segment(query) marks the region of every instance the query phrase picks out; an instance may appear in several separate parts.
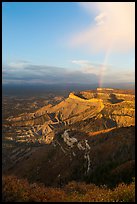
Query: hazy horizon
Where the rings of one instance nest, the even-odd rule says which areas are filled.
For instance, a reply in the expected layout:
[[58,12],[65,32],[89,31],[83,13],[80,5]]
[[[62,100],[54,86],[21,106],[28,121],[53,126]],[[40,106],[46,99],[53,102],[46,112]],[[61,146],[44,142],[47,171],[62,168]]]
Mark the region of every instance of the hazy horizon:
[[[53,94],[62,94],[67,97],[68,97],[69,93],[72,92],[83,91],[90,90],[94,90],[98,88],[98,84],[43,84],[32,84],[34,85],[28,84],[22,84],[18,85],[13,84],[13,85],[6,84],[2,86],[2,90],[3,96],[16,96],[25,97],[25,98],[29,96],[43,97],[50,93]],[[130,89],[135,90],[135,84],[133,83],[112,83],[110,84],[103,84],[102,88],[108,88],[125,89]]]

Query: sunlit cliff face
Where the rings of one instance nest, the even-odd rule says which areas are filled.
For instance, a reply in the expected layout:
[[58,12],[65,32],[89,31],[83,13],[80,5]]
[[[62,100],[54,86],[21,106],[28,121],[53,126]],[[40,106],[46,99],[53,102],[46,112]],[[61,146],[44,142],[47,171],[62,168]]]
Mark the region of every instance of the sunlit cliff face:
[[[98,88],[97,90],[89,91],[82,91],[78,93],[70,93],[68,98],[64,100],[56,105],[48,105],[41,108],[33,113],[26,113],[19,116],[15,118],[8,118],[7,120],[13,127],[20,126],[26,126],[28,130],[27,133],[28,137],[28,141],[34,140],[34,138],[37,140],[34,136],[36,133],[39,137],[38,141],[39,140],[48,143],[52,142],[55,137],[55,132],[62,127],[65,128],[66,126],[74,124],[78,122],[85,121],[91,119],[94,121],[99,120],[105,121],[109,121],[109,125],[104,127],[104,129],[116,127],[123,127],[134,125],[135,121],[134,95],[129,93],[127,94],[123,91],[107,88]],[[32,132],[32,126],[35,127]],[[26,137],[23,137],[24,142]],[[19,135],[17,138],[19,139]]]

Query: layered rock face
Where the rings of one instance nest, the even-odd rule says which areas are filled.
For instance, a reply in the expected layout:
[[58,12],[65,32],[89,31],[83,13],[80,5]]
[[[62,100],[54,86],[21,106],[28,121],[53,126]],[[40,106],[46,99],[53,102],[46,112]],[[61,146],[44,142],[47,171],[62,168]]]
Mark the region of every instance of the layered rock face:
[[[127,180],[134,175],[134,135],[135,115],[134,93],[127,91],[107,88],[87,91],[83,91],[78,93],[70,93],[68,98],[67,98],[55,106],[49,105],[43,107],[32,113],[26,113],[14,118],[9,118],[7,119],[9,127],[14,129],[14,138],[11,139],[21,146],[12,151],[10,155],[12,162],[11,166],[7,172],[13,174],[26,178],[26,177],[32,181],[38,181],[43,182],[47,185],[60,185],[72,180],[85,181],[99,183],[104,182],[100,175],[107,181],[115,176],[121,179],[118,172],[124,175]],[[127,164],[132,164],[131,169]]]
[[[22,126],[27,128],[27,135],[30,135],[27,140],[32,139],[32,135],[38,137],[38,142],[44,142],[48,143],[52,142],[56,132],[59,128],[65,127],[68,125],[74,124],[80,122],[86,121],[91,119],[95,122],[98,120],[103,121],[104,126],[104,130],[109,128],[116,127],[123,127],[130,126],[135,124],[135,117],[134,98],[134,94],[122,92],[116,89],[108,89],[110,88],[102,89],[101,88],[96,90],[91,91],[87,91],[76,93],[70,93],[68,98],[58,104],[54,106],[50,105],[45,106],[33,113],[26,113],[19,116],[15,118],[7,118],[8,122],[13,126]],[[109,121],[109,125],[105,125],[108,121]],[[17,134],[17,135],[19,139],[19,134]]]

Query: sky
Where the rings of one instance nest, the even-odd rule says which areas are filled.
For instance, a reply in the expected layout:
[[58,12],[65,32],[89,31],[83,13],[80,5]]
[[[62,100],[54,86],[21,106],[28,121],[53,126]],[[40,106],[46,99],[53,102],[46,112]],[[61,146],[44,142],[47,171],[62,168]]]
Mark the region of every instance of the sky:
[[98,83],[100,87],[105,83],[134,82],[135,80],[135,2],[50,2],[3,2],[2,5],[2,64],[2,80],[3,84],[46,84],[69,83],[92,84]]

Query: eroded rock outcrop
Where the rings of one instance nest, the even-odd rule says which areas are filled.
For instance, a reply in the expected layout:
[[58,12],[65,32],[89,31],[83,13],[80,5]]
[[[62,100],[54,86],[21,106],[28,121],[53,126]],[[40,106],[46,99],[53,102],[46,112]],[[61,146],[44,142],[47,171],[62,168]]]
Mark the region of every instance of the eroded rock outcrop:
[[[134,94],[128,93],[127,95],[123,90],[123,92],[113,89],[105,88],[107,89],[99,89],[91,91],[84,91],[77,93],[70,93],[68,98],[67,98],[58,104],[54,106],[50,105],[50,104],[39,109],[33,113],[28,113],[23,114],[18,117],[14,118],[9,118],[7,119],[12,126],[24,126],[28,127],[28,136],[29,134],[29,127],[31,130],[34,126],[36,127],[31,134],[30,140],[32,140],[32,136],[41,136],[41,140],[47,143],[53,142],[52,141],[55,136],[55,133],[57,129],[83,121],[90,119],[97,120],[110,121],[109,127],[104,125],[105,129],[112,128],[116,123],[116,127],[122,127],[130,126],[135,124],[135,117],[134,98]],[[20,132],[17,136],[22,135]],[[29,135],[27,139],[29,142]],[[67,131],[65,134],[67,135]]]

